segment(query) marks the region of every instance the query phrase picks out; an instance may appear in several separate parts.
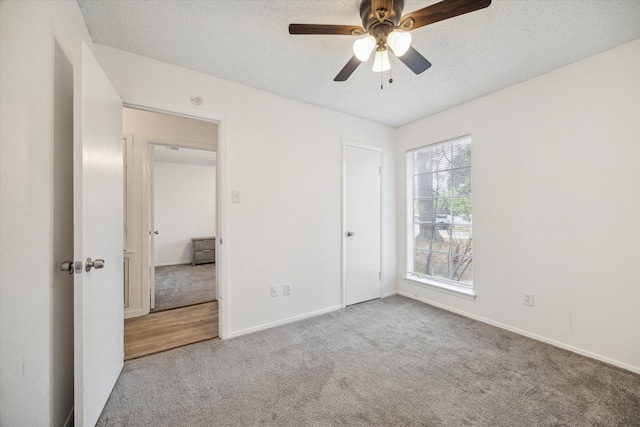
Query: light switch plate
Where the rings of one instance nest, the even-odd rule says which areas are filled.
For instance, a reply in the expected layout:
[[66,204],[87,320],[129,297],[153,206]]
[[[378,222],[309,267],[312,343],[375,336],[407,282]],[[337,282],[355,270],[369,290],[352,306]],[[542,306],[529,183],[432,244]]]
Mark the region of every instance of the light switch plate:
[[240,191],[236,190],[233,190],[232,193],[232,202],[235,203],[240,203]]

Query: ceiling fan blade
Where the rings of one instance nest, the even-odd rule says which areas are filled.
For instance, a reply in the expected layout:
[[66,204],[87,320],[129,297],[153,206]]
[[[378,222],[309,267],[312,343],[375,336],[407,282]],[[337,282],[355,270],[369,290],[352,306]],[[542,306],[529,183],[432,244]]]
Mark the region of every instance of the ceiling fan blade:
[[361,35],[366,33],[363,27],[359,26],[337,25],[307,24],[289,24],[289,33],[292,35]]
[[354,55],[338,74],[334,79],[334,81],[346,81],[359,65],[360,65],[361,61]]
[[432,64],[425,58],[415,49],[413,47],[409,47],[408,51],[404,54],[397,58],[402,62],[416,74],[420,74],[429,68]]
[[[451,18],[487,7],[491,4],[491,0],[444,0],[440,2],[408,14],[402,17],[400,21],[400,26],[407,30],[411,30],[437,22]],[[413,25],[407,26],[402,26],[411,19],[413,20]]]

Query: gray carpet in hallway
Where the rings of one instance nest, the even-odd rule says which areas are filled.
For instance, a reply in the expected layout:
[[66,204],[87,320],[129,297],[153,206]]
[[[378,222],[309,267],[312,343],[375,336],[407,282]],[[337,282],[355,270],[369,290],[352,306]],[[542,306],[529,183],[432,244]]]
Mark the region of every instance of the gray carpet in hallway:
[[157,311],[181,307],[215,300],[216,291],[215,286],[216,286],[215,263],[194,265],[186,264],[155,267],[155,309],[152,311]]
[[223,341],[210,341],[127,362],[97,425],[102,426],[335,426],[640,426],[640,376],[624,370],[399,296],[353,306],[310,319]]

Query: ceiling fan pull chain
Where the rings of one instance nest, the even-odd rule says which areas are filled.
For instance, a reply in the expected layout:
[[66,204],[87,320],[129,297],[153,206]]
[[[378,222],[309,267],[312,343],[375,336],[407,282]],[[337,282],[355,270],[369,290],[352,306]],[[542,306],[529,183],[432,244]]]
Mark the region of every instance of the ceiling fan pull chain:
[[380,74],[381,82],[381,91],[383,88],[383,73],[381,70]]

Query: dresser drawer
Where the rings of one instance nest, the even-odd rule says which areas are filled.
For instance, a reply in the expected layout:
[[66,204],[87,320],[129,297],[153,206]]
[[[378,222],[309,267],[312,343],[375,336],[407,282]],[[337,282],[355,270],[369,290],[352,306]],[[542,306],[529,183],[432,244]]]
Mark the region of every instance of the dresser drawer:
[[195,253],[195,263],[214,262],[215,260],[215,251],[212,249],[205,249],[207,250],[197,251]]
[[198,239],[194,241],[196,251],[205,250],[215,249],[215,239]]

